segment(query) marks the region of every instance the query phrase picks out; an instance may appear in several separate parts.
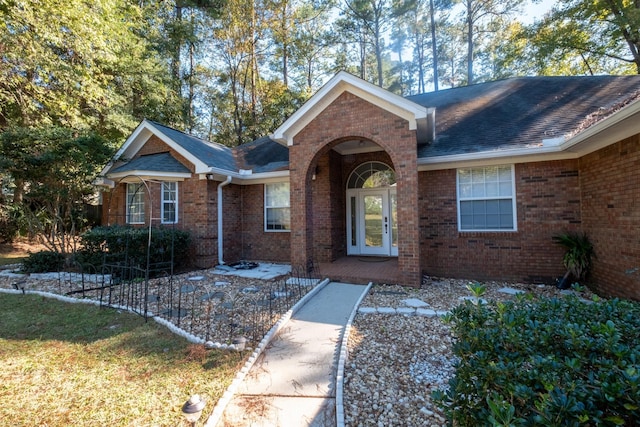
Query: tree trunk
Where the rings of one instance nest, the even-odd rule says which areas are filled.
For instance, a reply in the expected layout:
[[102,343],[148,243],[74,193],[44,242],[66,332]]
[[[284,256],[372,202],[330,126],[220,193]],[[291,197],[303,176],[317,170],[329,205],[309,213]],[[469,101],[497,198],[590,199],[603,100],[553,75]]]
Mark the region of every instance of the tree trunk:
[[439,78],[438,73],[438,65],[437,44],[436,40],[435,19],[434,13],[435,15],[434,1],[430,0],[430,9],[431,31],[432,44],[433,66],[433,70],[434,90],[437,91],[439,90],[438,83]]

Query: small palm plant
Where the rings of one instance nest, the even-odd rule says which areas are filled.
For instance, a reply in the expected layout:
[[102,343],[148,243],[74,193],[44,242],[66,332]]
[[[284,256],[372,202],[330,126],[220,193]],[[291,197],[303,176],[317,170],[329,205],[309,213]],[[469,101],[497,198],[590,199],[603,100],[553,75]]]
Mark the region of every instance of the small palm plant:
[[569,276],[573,276],[576,280],[580,281],[586,278],[592,265],[592,258],[595,256],[593,246],[586,233],[572,232],[566,232],[553,237],[554,241],[564,247],[566,251],[563,257],[563,263],[567,270],[561,282],[559,283],[566,283]]

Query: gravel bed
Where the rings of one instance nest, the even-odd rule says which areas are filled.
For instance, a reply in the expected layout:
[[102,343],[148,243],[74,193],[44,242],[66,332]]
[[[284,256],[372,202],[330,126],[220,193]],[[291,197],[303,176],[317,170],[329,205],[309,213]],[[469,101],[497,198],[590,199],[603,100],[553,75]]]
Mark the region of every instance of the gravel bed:
[[301,298],[310,290],[317,281],[299,280],[288,275],[266,280],[218,274],[213,270],[204,270],[149,280],[147,305],[143,304],[144,284],[143,279],[126,288],[116,287],[101,294],[98,283],[103,280],[110,281],[101,276],[85,277],[84,288],[89,290],[81,293],[82,283],[75,275],[54,273],[23,275],[14,274],[9,270],[2,270],[0,274],[0,288],[40,291],[82,299],[100,300],[116,307],[139,308],[138,312],[144,312],[144,306],[149,313],[165,319],[184,331],[217,347],[229,345],[237,335],[246,338],[248,348],[257,345],[272,326]]
[[[472,296],[467,287],[469,280],[461,280],[425,277],[421,289],[405,288],[394,285],[378,285],[373,287],[363,301],[355,318],[348,341],[348,359],[345,365],[344,380],[344,401],[345,427],[372,426],[442,426],[446,424],[443,414],[432,402],[430,397],[433,390],[446,388],[449,380],[454,375],[452,347],[453,339],[449,327],[437,316],[426,316],[415,314],[384,314],[384,308],[406,308],[410,305],[419,305],[416,300],[426,303],[424,310],[447,311]],[[491,282],[486,282],[485,300],[504,300],[513,299],[516,292],[526,292],[545,297],[557,296],[572,291],[561,291],[552,286]],[[584,293],[583,298],[590,298],[590,294]]]
[[[445,421],[441,411],[430,401],[433,390],[445,388],[454,373],[452,347],[453,339],[449,327],[442,322],[440,316],[424,314],[429,312],[441,314],[472,297],[468,287],[469,281],[425,276],[420,289],[402,287],[395,285],[375,285],[364,298],[355,317],[347,343],[349,354],[344,373],[344,403],[345,425],[349,427],[372,426],[445,426]],[[216,274],[212,269],[173,276],[172,289],[196,288],[187,296],[193,301],[201,301],[203,297],[217,292],[220,296],[206,300],[213,301],[212,312],[200,310],[200,315],[169,319],[173,323],[179,322],[181,328],[197,336],[216,342],[230,342],[229,326],[239,328],[250,336],[252,331],[247,330],[247,319],[253,318],[253,344],[260,340],[273,323],[312,287],[312,283],[286,287],[291,294],[284,305],[258,320],[263,324],[260,331],[255,330],[257,307],[276,298],[289,277],[281,277],[276,280],[263,280]],[[71,281],[62,282],[56,277],[33,275],[14,275],[4,269],[0,274],[0,288],[44,291],[63,295],[68,292]],[[495,282],[483,282],[486,288],[483,300],[506,300],[514,298],[515,293],[526,292],[545,297],[557,296],[572,291],[561,291],[551,286]],[[158,301],[167,300],[166,277],[150,281],[151,293],[158,295]],[[582,296],[588,299],[592,296],[586,291]],[[160,310],[160,303],[156,302],[156,308]],[[97,297],[88,293],[85,297]]]

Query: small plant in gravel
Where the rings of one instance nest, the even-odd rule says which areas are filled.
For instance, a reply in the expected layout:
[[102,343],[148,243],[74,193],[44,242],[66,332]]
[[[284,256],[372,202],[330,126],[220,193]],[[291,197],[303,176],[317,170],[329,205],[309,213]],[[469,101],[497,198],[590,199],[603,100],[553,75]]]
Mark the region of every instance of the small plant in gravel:
[[458,361],[455,374],[446,390],[439,390],[432,395],[445,414],[450,425],[469,426],[570,426],[587,425],[598,426],[633,425],[640,416],[640,305],[627,301],[615,300],[586,303],[574,297],[539,300],[530,295],[523,295],[513,301],[476,305],[468,301],[454,309],[446,319],[450,323],[456,340],[452,348]]

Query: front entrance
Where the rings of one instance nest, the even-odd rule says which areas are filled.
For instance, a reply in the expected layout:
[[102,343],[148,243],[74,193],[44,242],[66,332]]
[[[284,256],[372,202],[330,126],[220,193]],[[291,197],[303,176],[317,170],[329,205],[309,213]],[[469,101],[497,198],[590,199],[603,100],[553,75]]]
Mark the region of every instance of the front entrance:
[[395,174],[391,168],[382,162],[368,162],[355,169],[348,181],[347,196],[347,255],[398,256],[397,209],[397,201],[395,183]]

